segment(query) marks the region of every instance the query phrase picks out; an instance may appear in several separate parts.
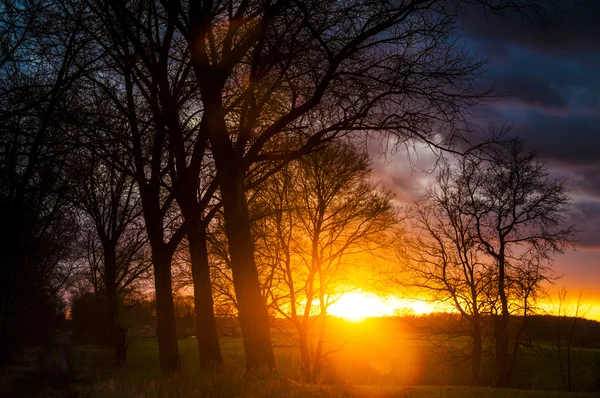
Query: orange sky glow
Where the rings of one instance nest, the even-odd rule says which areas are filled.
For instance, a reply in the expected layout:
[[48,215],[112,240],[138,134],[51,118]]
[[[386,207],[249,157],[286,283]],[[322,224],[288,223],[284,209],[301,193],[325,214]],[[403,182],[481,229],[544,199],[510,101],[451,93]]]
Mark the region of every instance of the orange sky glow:
[[[330,306],[328,311],[330,315],[352,321],[358,322],[370,317],[398,316],[407,315],[424,315],[436,312],[455,312],[451,306],[431,303],[423,299],[402,299],[392,295],[383,297],[371,292],[357,290],[343,294],[335,303]],[[582,302],[580,306],[580,316],[589,319],[600,321],[600,301],[587,299],[584,293]],[[541,300],[537,305],[539,313],[556,315],[558,306],[556,298],[549,297],[545,300]],[[578,294],[569,294],[567,301],[567,308],[574,309]]]

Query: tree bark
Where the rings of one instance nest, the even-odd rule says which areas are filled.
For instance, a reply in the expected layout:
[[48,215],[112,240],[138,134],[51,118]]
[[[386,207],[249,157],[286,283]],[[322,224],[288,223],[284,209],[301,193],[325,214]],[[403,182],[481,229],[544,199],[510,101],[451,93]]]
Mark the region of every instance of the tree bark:
[[214,367],[220,367],[222,364],[222,360],[216,323],[212,293],[206,236],[205,232],[194,226],[194,223],[188,223],[191,225],[187,229],[187,234],[190,248],[190,252],[194,291],[194,299],[196,323],[196,333],[200,363],[200,369],[208,369]]
[[219,183],[222,195],[225,224],[225,230],[228,240],[231,259],[231,266],[240,324],[242,331],[246,360],[246,368],[248,372],[262,368],[275,369],[274,357],[271,343],[269,319],[266,304],[262,298],[260,285],[255,260],[243,179],[243,172],[233,165],[229,164],[226,159],[221,159],[221,163],[217,161]]
[[275,369],[274,357],[271,343],[269,319],[266,304],[263,299],[254,257],[253,243],[250,230],[250,226],[242,176],[222,173],[220,183],[224,207],[225,229],[229,245],[234,286],[243,338],[246,357],[246,371],[252,371],[262,368]]
[[472,363],[472,385],[480,385],[481,370],[482,348],[482,332],[481,327],[478,321],[476,321],[473,327],[473,334],[472,336],[473,340]]
[[152,250],[152,258],[154,265],[157,318],[157,333],[159,353],[159,362],[161,370],[170,371],[180,370],[180,360],[177,341],[173,296],[172,290],[171,267],[172,256],[166,255],[153,247]]
[[500,316],[496,318],[495,326],[496,342],[496,384],[500,387],[506,387],[508,383],[508,377],[509,373],[508,364],[508,329],[509,317],[508,302],[505,289],[505,271],[504,254],[502,250],[500,255],[499,266],[499,273],[498,288],[502,311]]
[[107,335],[109,344],[115,352],[115,360],[116,364],[126,363],[126,343],[118,317],[118,309],[117,278],[116,271],[117,267],[116,260],[116,255],[113,247],[109,244],[105,244],[104,254],[105,270],[106,299],[107,301],[108,331]]
[[299,327],[298,326],[299,347],[301,359],[301,371],[303,379],[307,382],[310,382],[312,379],[312,372],[311,365],[310,354],[308,346],[308,333],[306,324]]

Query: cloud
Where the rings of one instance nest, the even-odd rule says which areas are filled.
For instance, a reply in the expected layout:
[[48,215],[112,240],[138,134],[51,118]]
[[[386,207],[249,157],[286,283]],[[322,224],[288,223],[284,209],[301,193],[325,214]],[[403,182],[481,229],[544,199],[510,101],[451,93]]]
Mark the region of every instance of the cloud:
[[597,221],[600,220],[600,202],[582,202],[576,204],[566,217],[568,222],[572,223],[580,231],[576,237],[576,246],[583,248],[600,248],[600,223]]
[[[432,150],[424,145],[418,145],[408,150],[403,147],[382,149],[376,140],[372,140],[368,146],[369,153],[374,155],[372,167],[372,180],[379,183],[387,189],[391,190],[396,196],[396,200],[401,204],[407,204],[419,199],[424,195],[427,188],[434,182],[436,174],[435,168],[438,157],[434,154]],[[380,154],[386,152],[384,156]]]
[[495,82],[501,92],[506,92],[505,100],[518,103],[529,107],[552,111],[556,110],[563,111],[567,111],[567,103],[565,98],[561,92],[550,82],[539,76],[512,74],[514,75],[510,75],[500,75]]
[[513,132],[524,139],[527,144],[539,150],[540,157],[544,160],[555,164],[587,166],[595,166],[600,164],[600,116],[587,117],[565,116],[555,116],[542,114],[535,112],[526,112],[523,120],[514,121]]
[[468,9],[461,26],[462,34],[475,40],[488,42],[499,41],[507,43],[515,43],[536,52],[569,53],[585,50],[600,50],[600,24],[598,24],[598,15],[600,15],[600,1],[590,1],[573,4],[575,2],[562,1],[560,6],[565,12],[558,11],[547,2],[546,15],[544,15],[544,24],[535,14],[524,15],[513,12],[507,14],[503,17],[494,15],[480,7]]

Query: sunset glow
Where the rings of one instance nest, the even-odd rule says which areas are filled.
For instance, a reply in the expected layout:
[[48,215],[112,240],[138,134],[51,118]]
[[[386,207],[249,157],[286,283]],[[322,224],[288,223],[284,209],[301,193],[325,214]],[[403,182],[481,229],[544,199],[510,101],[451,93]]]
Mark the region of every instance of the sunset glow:
[[360,321],[368,317],[372,317],[388,315],[390,309],[383,300],[376,296],[371,294],[362,294],[354,292],[347,293],[340,297],[340,299],[330,307],[329,312],[332,315],[352,321]]
[[[452,307],[448,306],[435,305],[425,300],[411,299],[401,299],[392,295],[383,297],[375,293],[362,291],[353,291],[344,294],[334,303],[329,307],[328,312],[331,316],[342,318],[354,322],[359,322],[367,318],[376,317],[395,316],[418,315],[425,315],[437,312],[456,312]],[[590,299],[582,301],[579,316],[585,318],[600,321],[600,304]],[[542,313],[546,314],[557,315],[557,304],[552,301],[542,301],[537,304]],[[566,305],[573,306],[574,302],[570,302]]]
[[353,291],[342,295],[335,303],[331,305],[328,311],[331,315],[353,321],[357,322],[369,317],[395,316],[398,315],[422,315],[442,310],[427,302],[418,300],[400,299],[394,296],[382,297],[374,293],[357,291]]

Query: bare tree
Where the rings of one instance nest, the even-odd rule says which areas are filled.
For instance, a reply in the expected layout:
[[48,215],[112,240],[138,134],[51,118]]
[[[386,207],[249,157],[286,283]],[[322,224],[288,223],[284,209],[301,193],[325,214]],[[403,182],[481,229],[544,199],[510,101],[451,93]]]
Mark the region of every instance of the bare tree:
[[[129,131],[124,136],[111,138],[124,140],[134,155],[130,165],[113,158],[113,167],[127,168],[138,182],[151,245],[154,252],[154,265],[163,268],[159,273],[155,268],[161,365],[165,369],[175,369],[179,367],[172,308],[171,262],[175,250],[184,233],[187,237],[193,276],[198,346],[201,367],[222,364],[214,315],[206,239],[206,228],[220,204],[212,198],[217,188],[206,138],[199,135],[201,108],[197,99],[197,87],[190,75],[189,55],[180,36],[158,2],[147,1],[123,3],[119,2],[87,1],[91,11],[90,28],[98,46],[107,54],[103,57],[102,72],[90,77],[112,101],[129,126]],[[170,239],[163,235],[164,218],[168,214],[178,214],[182,222]],[[136,15],[134,22],[126,18],[130,15]]]
[[573,390],[575,379],[578,369],[578,358],[581,354],[581,349],[576,348],[576,333],[577,327],[585,313],[583,306],[583,292],[580,292],[574,303],[569,302],[567,288],[561,288],[557,294],[557,301],[554,315],[555,319],[554,329],[556,354],[561,377],[565,390],[569,392]]
[[[84,212],[88,229],[87,244],[89,264],[86,271],[97,295],[105,298],[107,306],[108,342],[115,350],[116,363],[126,362],[126,329],[119,321],[119,305],[122,305],[125,291],[141,278],[148,274],[151,264],[147,250],[147,239],[142,218],[140,201],[135,182],[130,176],[103,162],[97,154],[82,149],[73,157],[72,174],[76,182],[73,198],[75,205]],[[123,156],[122,148],[115,148]]]
[[53,320],[48,320],[46,311],[50,306],[51,315],[55,316],[55,309],[51,308],[59,299],[59,293],[69,275],[73,247],[78,231],[77,217],[67,199],[70,185],[66,178],[64,154],[74,147],[62,124],[74,111],[70,101],[77,96],[81,65],[77,62],[85,37],[81,35],[81,18],[66,22],[53,2],[39,1],[2,1],[0,5],[0,277],[0,360],[3,363],[10,358],[10,344],[26,341],[31,335],[41,335],[51,330]]
[[[370,165],[368,156],[346,143],[334,142],[319,151],[308,155],[288,165],[260,188],[252,199],[250,208],[256,220],[253,224],[259,272],[266,297],[278,315],[290,320],[297,330],[303,377],[310,382],[319,378],[325,350],[326,324],[329,307],[341,297],[351,283],[351,274],[369,254],[381,249],[390,241],[388,234],[397,222],[390,192],[381,189],[369,181]],[[315,348],[311,350],[313,325],[318,329]]]
[[[199,138],[207,140],[210,144],[223,204],[226,234],[229,244],[234,284],[245,345],[247,370],[275,366],[270,339],[268,312],[260,293],[261,287],[255,260],[246,193],[247,180],[253,169],[260,169],[263,177],[334,136],[352,132],[393,134],[401,145],[412,139],[428,142],[431,146],[448,148],[449,142],[458,135],[468,109],[485,97],[487,92],[479,90],[474,80],[480,73],[483,62],[465,53],[452,35],[464,5],[477,4],[499,14],[507,10],[538,11],[544,8],[536,1],[455,1],[415,0],[394,2],[332,1],[197,1],[161,0],[161,4],[186,42],[203,109]],[[139,17],[124,6],[121,13],[128,24],[139,25]],[[289,147],[289,137],[295,137],[296,146]],[[447,132],[440,140],[439,131]]]
[[[538,162],[534,152],[526,152],[521,141],[513,140],[493,154],[488,161],[466,157],[462,159],[448,181],[455,187],[461,186],[466,195],[466,202],[461,212],[472,221],[480,250],[493,261],[497,293],[500,304],[499,316],[495,320],[496,354],[496,384],[503,386],[507,384],[513,367],[519,341],[515,339],[512,354],[513,361],[511,366],[509,343],[509,322],[511,311],[511,292],[518,293],[521,298],[532,297],[532,292],[540,286],[541,281],[549,277],[545,264],[551,262],[554,254],[563,252],[570,244],[575,231],[573,226],[563,226],[564,212],[570,201],[564,182],[552,180],[543,165]],[[527,315],[528,306],[525,302],[522,308]]]
[[[245,189],[270,175],[287,162],[306,153],[335,136],[352,132],[393,134],[400,146],[415,138],[437,148],[450,148],[452,139],[461,135],[468,109],[486,97],[487,90],[480,91],[475,81],[484,62],[467,54],[452,36],[464,4],[477,4],[499,14],[507,10],[538,11],[544,8],[537,1],[515,0],[484,1],[415,0],[385,3],[301,1],[203,1],[157,0],[101,1],[89,0],[78,10],[89,17],[85,25],[98,44],[90,52],[99,56],[101,72],[89,76],[99,86],[105,88],[127,120],[135,160],[129,168],[138,182],[155,268],[161,365],[165,368],[179,368],[174,329],[170,271],[172,255],[182,235],[188,233],[198,285],[199,314],[206,322],[206,340],[198,341],[208,358],[218,351],[210,311],[209,280],[201,233],[211,210],[203,207],[214,185],[198,176],[199,164],[214,163],[216,184],[220,190],[236,295],[245,344],[247,370],[275,367],[270,338],[268,313],[260,293]],[[165,215],[176,209],[186,213],[186,222],[165,234]]]
[[449,165],[441,169],[436,181],[436,185],[428,190],[424,198],[413,206],[411,212],[411,232],[405,235],[399,245],[400,261],[408,279],[401,282],[426,293],[436,302],[448,303],[459,312],[469,325],[469,330],[472,340],[471,356],[472,384],[480,383],[483,346],[483,334],[484,316],[491,313],[491,299],[495,292],[494,272],[486,257],[480,251],[474,218],[463,213],[468,204],[468,198],[466,187],[452,182],[452,173]]

